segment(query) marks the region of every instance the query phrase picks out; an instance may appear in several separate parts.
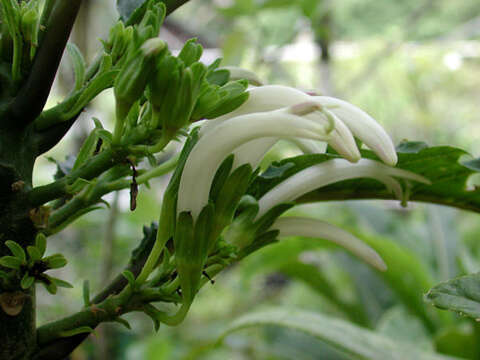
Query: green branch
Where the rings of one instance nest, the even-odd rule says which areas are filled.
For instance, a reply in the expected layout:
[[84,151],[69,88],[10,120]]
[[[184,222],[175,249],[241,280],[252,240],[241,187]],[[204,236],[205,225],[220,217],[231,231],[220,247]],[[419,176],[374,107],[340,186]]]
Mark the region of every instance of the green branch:
[[109,149],[104,151],[92,158],[83,166],[67,175],[59,180],[47,185],[37,187],[28,192],[27,197],[29,204],[33,207],[37,207],[55,199],[68,195],[68,186],[73,184],[75,180],[80,179],[91,180],[98,176],[115,165],[124,161],[129,152],[125,149],[118,148],[120,149]]
[[[121,179],[109,182],[105,182],[100,178],[98,182],[86,186],[82,193],[69,201],[57,210],[52,213],[48,222],[48,228],[44,231],[49,234],[54,234],[66,227],[73,221],[87,212],[97,208],[90,209],[92,206],[99,203],[104,195],[116,191],[129,188],[132,183],[132,179]],[[164,175],[174,170],[179,158],[179,153],[165,162],[154,168],[144,173],[136,178],[137,185],[143,184],[154,178]]]
[[41,112],[45,104],[49,94],[61,59],[72,28],[80,7],[82,0],[57,0],[54,5],[46,25],[46,31],[41,42],[28,77],[11,105],[9,109],[13,119],[26,123],[32,122]]

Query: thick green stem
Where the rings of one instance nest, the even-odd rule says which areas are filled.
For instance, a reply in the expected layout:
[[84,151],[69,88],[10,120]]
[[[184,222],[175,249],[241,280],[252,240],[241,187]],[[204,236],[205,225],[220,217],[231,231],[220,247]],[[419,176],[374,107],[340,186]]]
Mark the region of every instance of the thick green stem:
[[47,100],[52,85],[74,22],[78,13],[82,0],[57,0],[48,19],[46,26],[46,31],[40,44],[28,77],[10,107],[11,117],[21,124],[30,123],[40,114]]
[[77,179],[82,178],[80,179],[90,180],[98,176],[115,165],[124,161],[129,152],[124,149],[119,148],[114,150],[110,149],[104,151],[94,157],[83,166],[57,181],[50,184],[34,188],[28,194],[29,202],[34,206],[38,206],[44,204],[49,201],[68,195],[68,185],[71,185]]

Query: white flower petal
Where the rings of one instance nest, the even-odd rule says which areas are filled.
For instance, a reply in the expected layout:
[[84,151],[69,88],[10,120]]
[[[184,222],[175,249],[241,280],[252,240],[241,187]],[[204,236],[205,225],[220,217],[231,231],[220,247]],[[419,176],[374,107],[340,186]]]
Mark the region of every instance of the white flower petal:
[[293,139],[288,140],[294,143],[294,144],[298,146],[301,151],[306,154],[318,154],[325,153],[328,145],[326,142],[321,142],[313,140],[297,138]]
[[336,98],[324,96],[314,96],[313,98],[317,100],[323,105],[327,107],[331,107],[330,111],[332,112],[344,122],[354,135],[360,139],[382,159],[386,164],[394,166],[397,162],[397,155],[392,140],[381,126],[368,114],[359,108],[345,101]]
[[340,181],[357,178],[372,178],[380,181],[384,183],[398,194],[398,185],[391,179],[393,176],[405,179],[430,184],[429,180],[417,174],[404,170],[388,166],[377,161],[366,159],[361,159],[358,163],[352,164],[343,159],[334,159],[312,166],[301,171],[290,177],[276,186],[264,195],[259,201],[259,212],[256,218],[260,217],[277,204],[291,201],[309,192],[321,187]]
[[192,150],[187,160],[180,180],[179,195],[177,207],[178,212],[191,211],[194,218],[198,216],[199,212],[208,201],[209,190],[214,176],[222,161],[239,146],[253,139],[267,137],[279,137],[284,138],[297,137],[320,140],[328,139],[324,127],[313,121],[289,113],[287,109],[277,111],[249,114],[236,117],[221,123],[202,136]]
[[272,225],[271,230],[280,230],[279,237],[299,236],[324,239],[332,242],[344,248],[380,271],[386,271],[387,267],[385,263],[377,252],[362,241],[350,233],[343,230],[326,222],[315,219],[295,217],[281,217]]

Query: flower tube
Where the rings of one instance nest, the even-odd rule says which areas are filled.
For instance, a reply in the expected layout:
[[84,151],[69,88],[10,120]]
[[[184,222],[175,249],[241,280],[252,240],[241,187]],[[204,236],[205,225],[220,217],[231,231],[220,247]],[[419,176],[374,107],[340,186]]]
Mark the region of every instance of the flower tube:
[[342,159],[334,159],[307,168],[286,179],[265,194],[259,201],[259,211],[256,218],[260,217],[277,204],[291,201],[303,195],[320,187],[326,186],[340,181],[358,178],[372,178],[384,183],[389,188],[398,192],[398,186],[393,177],[397,177],[429,184],[429,180],[424,177],[408,171],[388,166],[376,161],[365,159],[361,159],[357,164],[352,164]]
[[257,113],[238,116],[223,122],[202,136],[194,147],[187,160],[181,177],[178,194],[177,212],[190,211],[195,220],[201,210],[207,203],[211,184],[215,174],[222,161],[240,145],[256,138],[269,137],[278,137],[285,138],[294,137],[328,141],[328,128],[318,123],[293,114],[288,108],[271,112]]
[[367,245],[362,241],[350,233],[328,223],[317,219],[297,217],[283,217],[276,220],[274,224],[271,226],[271,230],[279,230],[279,237],[300,236],[304,237],[325,239],[338,245],[349,251],[372,266],[381,271],[387,270],[387,266],[377,252]]
[[[269,111],[286,106],[290,106],[304,102],[313,100],[318,101],[318,104],[324,106],[341,121],[343,122],[350,131],[370,148],[386,163],[390,165],[395,165],[397,161],[397,157],[394,146],[390,138],[383,128],[370,116],[365,112],[357,107],[345,101],[331,97],[321,96],[311,96],[299,90],[284,86],[274,85],[253,88],[248,90],[250,95],[246,102],[232,112],[216,119],[209,121],[206,126],[202,129],[201,133],[207,132],[218,124],[231,117],[252,112],[258,112]],[[353,151],[351,160],[349,155],[342,154],[343,150],[341,148],[336,150],[348,159],[355,162],[357,156]],[[332,148],[345,142],[339,140],[335,146],[331,142]]]

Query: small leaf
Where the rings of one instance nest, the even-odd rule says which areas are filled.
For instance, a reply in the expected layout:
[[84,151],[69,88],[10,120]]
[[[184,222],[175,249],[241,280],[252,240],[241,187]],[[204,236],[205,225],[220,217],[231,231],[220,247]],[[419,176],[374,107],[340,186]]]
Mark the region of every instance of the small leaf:
[[67,263],[67,261],[63,255],[61,254],[55,254],[44,258],[43,262],[44,261],[45,262],[49,269],[55,269],[64,267]]
[[66,288],[73,288],[74,286],[68,282],[58,278],[50,277],[50,279],[56,286]]
[[26,261],[26,256],[25,252],[21,246],[17,243],[11,240],[7,240],[6,242],[5,240],[5,244],[10,250],[14,256],[24,262]]
[[56,294],[58,289],[56,284],[53,282],[49,280],[49,276],[48,278],[48,282],[42,281],[42,283],[46,289],[50,294],[54,295]]
[[19,270],[23,263],[19,258],[12,256],[5,256],[1,258],[0,259],[0,265],[9,268]]
[[147,304],[143,306],[143,309],[144,313],[151,318],[154,324],[154,328],[156,332],[158,332],[160,325],[159,315],[160,311],[155,307],[153,305]]
[[39,251],[41,256],[43,256],[46,250],[47,241],[46,236],[42,233],[38,233],[35,240],[35,246],[38,250]]
[[114,321],[118,323],[123,325],[124,326],[128,329],[131,330],[131,326],[128,321],[120,317],[117,317]]
[[22,279],[21,281],[21,285],[22,289],[26,289],[25,290],[31,287],[33,284],[35,280],[35,278],[31,276],[27,275],[29,274],[27,272]]
[[74,90],[78,90],[82,87],[85,80],[85,76],[86,64],[85,60],[82,54],[76,45],[72,43],[68,43],[66,48],[72,62],[74,70],[75,77],[75,81]]
[[31,261],[34,262],[41,259],[42,257],[42,255],[38,248],[35,246],[28,246],[27,249],[27,251],[29,255]]
[[87,326],[83,326],[70,330],[60,332],[59,335],[61,337],[71,337],[75,335],[86,333],[93,333],[94,331],[91,327]]

